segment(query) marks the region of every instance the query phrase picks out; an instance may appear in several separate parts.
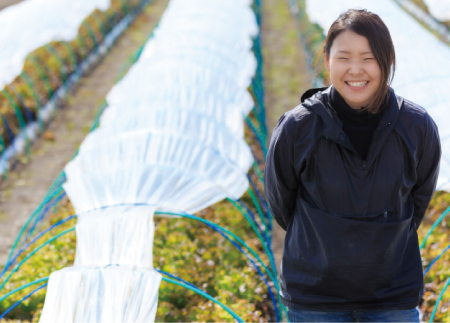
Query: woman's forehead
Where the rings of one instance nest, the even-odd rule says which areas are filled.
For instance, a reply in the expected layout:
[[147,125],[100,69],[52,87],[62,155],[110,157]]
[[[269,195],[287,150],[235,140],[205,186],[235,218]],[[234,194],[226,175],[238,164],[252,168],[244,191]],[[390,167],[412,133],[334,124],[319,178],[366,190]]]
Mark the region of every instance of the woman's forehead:
[[362,55],[366,54],[370,54],[372,53],[369,42],[366,37],[357,34],[351,31],[346,30],[338,35],[334,40],[331,49],[331,53],[350,54],[358,54]]

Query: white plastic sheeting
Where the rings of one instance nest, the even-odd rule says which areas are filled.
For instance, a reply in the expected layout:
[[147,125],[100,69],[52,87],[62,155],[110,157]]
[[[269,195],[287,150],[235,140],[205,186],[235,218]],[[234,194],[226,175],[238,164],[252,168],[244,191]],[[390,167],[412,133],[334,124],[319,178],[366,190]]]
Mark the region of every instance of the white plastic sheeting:
[[[135,18],[136,12],[131,12],[126,16],[107,34],[102,43],[81,62],[76,71],[69,76],[64,85],[57,89],[50,100],[39,110],[39,118],[45,123],[49,121],[54,111],[59,100],[63,99],[69,88],[78,81],[82,74],[89,70],[92,66],[96,64],[101,57],[106,54],[109,49],[117,38],[127,27],[134,18]],[[12,143],[0,157],[0,175],[4,174],[5,171],[9,169],[10,165],[9,160],[13,157],[24,152],[27,140],[35,141],[39,130],[37,121],[27,124],[25,131],[21,131],[14,139]],[[141,5],[145,4],[150,0],[144,0]]]
[[[178,132],[183,133],[183,137],[195,141],[204,143],[208,146],[214,147],[221,156],[223,158],[238,166],[245,172],[250,167],[249,163],[252,159],[252,154],[250,149],[246,142],[241,138],[237,136],[230,136],[230,130],[207,115],[191,111],[168,107],[160,107],[150,110],[139,110],[132,116],[125,116],[117,123],[104,123],[104,126],[86,139],[95,142],[99,138],[106,138],[111,137],[120,132],[129,132],[148,129],[152,129],[152,133],[172,134]],[[241,122],[234,125],[242,126]]]
[[[132,267],[149,268],[153,268],[153,257],[152,252],[148,252],[153,248],[154,224],[152,215],[155,211],[154,207],[144,206],[124,206],[115,208],[97,210],[79,215],[76,228],[77,242],[75,266],[90,266],[105,267],[111,264],[119,264]],[[121,220],[126,217],[126,221]]]
[[424,2],[427,6],[432,16],[436,18],[441,21],[449,21],[450,19],[450,1],[448,0],[424,0]]
[[[47,290],[45,306],[39,322],[78,323],[95,322],[104,323],[144,323],[153,322],[156,315],[159,285],[162,278],[160,274],[154,271],[124,266],[111,266],[107,267],[69,267],[53,273],[50,277]],[[47,304],[51,304],[54,308],[49,308]]]
[[115,85],[107,97],[108,106],[100,119],[100,126],[87,137],[81,146],[77,157],[66,166],[67,181],[64,187],[79,216],[77,227],[77,249],[74,267],[61,270],[51,275],[41,322],[150,322],[154,320],[160,276],[152,267],[152,251],[154,231],[153,216],[156,210],[193,213],[209,206],[227,197],[238,199],[248,188],[247,173],[253,162],[251,150],[244,140],[243,122],[255,103],[247,90],[256,69],[256,59],[251,51],[252,39],[259,31],[249,0],[172,0],[151,40],[147,44],[138,60],[123,79]]
[[[126,203],[148,203],[172,211],[185,211],[191,213],[198,211],[207,206],[201,205],[193,205],[191,200],[186,200],[187,204],[181,204],[183,197],[187,192],[180,194],[179,190],[184,192],[187,188],[195,193],[202,191],[205,186],[217,188],[215,203],[228,196],[237,199],[248,189],[246,173],[235,164],[224,158],[219,154],[214,146],[208,146],[197,140],[189,139],[181,134],[161,133],[154,133],[153,130],[148,130],[128,132],[102,139],[92,140],[86,140],[81,149],[79,156],[66,167],[66,172],[68,180],[64,187],[77,212],[84,212],[95,208]],[[183,173],[178,184],[174,184],[163,191],[163,178],[153,177],[153,182],[147,176],[162,167],[169,168]],[[116,181],[123,174],[124,183]],[[136,172],[137,167],[141,167],[142,175]],[[186,179],[189,186],[185,183],[181,184],[181,179]]]
[[307,0],[307,12],[311,21],[318,23],[326,33],[334,20],[343,12],[351,8],[366,9],[379,15],[388,27],[393,40],[396,52],[396,72],[392,86],[396,93],[411,101],[420,105],[430,114],[438,126],[441,139],[443,152],[438,183],[438,190],[450,191],[450,98],[449,94],[450,84],[450,66],[448,62],[450,58],[450,48],[438,40],[418,23],[392,0],[342,0],[338,1],[322,0]]
[[106,10],[110,5],[110,0],[28,0],[7,8],[0,12],[0,89],[11,82],[15,77],[19,75],[23,67],[26,56],[34,50],[52,41],[66,41],[74,39],[83,20],[95,9]]

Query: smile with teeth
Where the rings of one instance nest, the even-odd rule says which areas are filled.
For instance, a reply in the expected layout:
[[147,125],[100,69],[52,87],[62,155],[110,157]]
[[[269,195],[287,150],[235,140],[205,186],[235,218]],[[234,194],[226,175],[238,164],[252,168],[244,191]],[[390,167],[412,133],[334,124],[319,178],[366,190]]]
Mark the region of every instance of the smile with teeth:
[[354,87],[363,87],[370,81],[365,81],[353,82],[348,81],[344,82],[351,86]]

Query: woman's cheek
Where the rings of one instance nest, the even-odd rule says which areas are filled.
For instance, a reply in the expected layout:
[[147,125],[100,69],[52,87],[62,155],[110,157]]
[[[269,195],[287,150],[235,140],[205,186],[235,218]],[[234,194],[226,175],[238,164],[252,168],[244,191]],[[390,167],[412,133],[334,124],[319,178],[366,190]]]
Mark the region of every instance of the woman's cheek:
[[347,62],[342,60],[335,60],[331,66],[330,67],[330,75],[334,74],[337,77],[335,78],[339,78],[345,75],[347,68]]
[[367,67],[368,73],[372,80],[373,83],[377,85],[377,89],[378,88],[381,78],[381,71],[378,65],[379,64],[375,62],[371,64]]

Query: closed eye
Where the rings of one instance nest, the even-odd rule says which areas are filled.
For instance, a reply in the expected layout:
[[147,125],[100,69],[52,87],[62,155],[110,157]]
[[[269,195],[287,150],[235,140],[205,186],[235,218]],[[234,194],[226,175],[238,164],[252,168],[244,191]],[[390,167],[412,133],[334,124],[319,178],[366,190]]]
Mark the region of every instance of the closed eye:
[[373,60],[375,58],[366,58],[363,60]]

